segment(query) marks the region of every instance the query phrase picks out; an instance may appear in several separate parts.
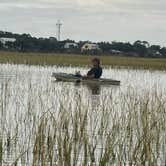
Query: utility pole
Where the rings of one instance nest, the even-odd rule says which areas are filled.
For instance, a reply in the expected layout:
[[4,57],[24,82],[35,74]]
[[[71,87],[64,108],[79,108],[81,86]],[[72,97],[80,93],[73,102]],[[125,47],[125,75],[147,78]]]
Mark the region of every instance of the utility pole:
[[57,27],[57,40],[60,41],[61,39],[61,31],[62,23],[60,21],[59,19],[56,25]]

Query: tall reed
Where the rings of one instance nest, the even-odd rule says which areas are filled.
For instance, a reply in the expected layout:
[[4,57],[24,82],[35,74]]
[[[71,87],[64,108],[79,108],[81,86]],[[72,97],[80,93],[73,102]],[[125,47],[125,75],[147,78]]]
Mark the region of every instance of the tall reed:
[[166,127],[165,122],[166,102],[165,89],[160,90],[156,87],[153,89],[140,90],[129,86],[124,90],[120,88],[115,91],[106,89],[101,91],[101,95],[92,95],[85,86],[76,87],[71,84],[59,83],[52,83],[48,78],[43,80],[37,75],[37,81],[32,80],[32,75],[22,75],[17,78],[8,81],[2,85],[0,90],[1,120],[0,132],[3,134],[0,138],[0,163],[8,165],[14,164],[17,165],[41,165],[45,166],[50,165],[74,166],[81,165],[85,166],[90,165],[110,166],[111,165],[148,165],[152,166],[165,165],[165,131]]

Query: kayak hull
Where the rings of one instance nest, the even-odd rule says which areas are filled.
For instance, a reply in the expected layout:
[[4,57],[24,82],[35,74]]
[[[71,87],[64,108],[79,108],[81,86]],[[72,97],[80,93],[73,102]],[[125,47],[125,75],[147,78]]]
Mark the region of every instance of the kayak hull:
[[120,81],[115,80],[111,79],[106,79],[102,78],[98,79],[93,79],[78,77],[72,74],[60,73],[53,73],[52,76],[53,77],[57,80],[56,81],[70,82],[81,83],[93,84],[106,85],[120,85]]

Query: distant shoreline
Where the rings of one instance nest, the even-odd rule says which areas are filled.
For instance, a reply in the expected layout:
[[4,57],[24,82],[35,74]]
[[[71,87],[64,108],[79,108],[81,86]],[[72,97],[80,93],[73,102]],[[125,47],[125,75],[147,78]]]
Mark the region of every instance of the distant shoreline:
[[[82,67],[87,65],[88,67],[90,59],[94,56],[90,55],[86,55],[68,54],[48,53],[30,53],[10,52],[0,52],[0,63],[3,64],[7,63],[16,64],[38,65],[46,65],[51,66],[55,65],[60,66],[78,66]],[[162,70],[166,70],[166,59],[158,58],[150,58],[130,57],[123,56],[117,55],[119,56],[113,56],[102,55],[98,56],[100,57],[102,61],[102,65],[106,67],[108,66],[121,68],[121,67],[125,68],[142,69]]]

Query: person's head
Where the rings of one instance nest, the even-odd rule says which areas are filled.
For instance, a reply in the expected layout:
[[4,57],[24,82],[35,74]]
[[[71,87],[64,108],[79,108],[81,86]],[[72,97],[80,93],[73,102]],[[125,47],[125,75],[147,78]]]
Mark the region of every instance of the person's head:
[[93,58],[91,62],[93,66],[100,66],[100,59],[98,58]]

